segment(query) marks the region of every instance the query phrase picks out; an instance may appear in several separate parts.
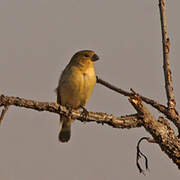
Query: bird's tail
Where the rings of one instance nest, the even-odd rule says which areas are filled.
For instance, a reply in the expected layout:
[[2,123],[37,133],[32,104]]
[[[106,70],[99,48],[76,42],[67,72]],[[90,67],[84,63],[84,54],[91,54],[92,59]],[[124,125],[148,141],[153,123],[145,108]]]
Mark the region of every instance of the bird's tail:
[[62,127],[59,134],[59,141],[64,142],[68,142],[71,136],[71,122],[72,122],[71,118],[61,115],[60,121],[62,122]]

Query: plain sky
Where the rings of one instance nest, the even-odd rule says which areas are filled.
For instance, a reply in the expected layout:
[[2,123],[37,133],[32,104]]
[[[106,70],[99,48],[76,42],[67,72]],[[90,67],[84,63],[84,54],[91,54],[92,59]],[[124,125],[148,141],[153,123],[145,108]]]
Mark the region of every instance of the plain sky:
[[[162,63],[162,49],[158,0],[98,0],[0,0],[0,93],[10,96],[17,96],[29,99],[52,102],[56,102],[56,95],[54,91],[57,85],[60,74],[75,52],[84,49],[92,49],[100,56],[100,60],[96,63],[96,73],[103,79],[123,89],[134,88],[138,93],[166,104]],[[143,128],[129,129],[130,130],[115,129],[106,125],[91,123],[84,123],[77,121],[73,123],[71,140],[66,145],[58,142],[59,118],[57,114],[46,112],[40,112],[11,106],[0,128],[0,180],[7,180],[92,180],[107,180],[128,179],[139,180],[162,179],[166,180],[171,179],[175,180],[179,179],[179,171],[169,158],[160,149],[159,145],[142,143],[143,152],[148,156],[150,169],[146,177],[140,175],[135,163],[137,142],[140,137],[149,135]],[[169,36],[171,41],[171,48],[170,52],[173,81],[178,110],[180,107],[180,88],[179,81],[180,73],[179,69],[180,65],[180,25],[179,21],[180,13],[179,9],[180,5],[180,0],[167,1],[167,16]],[[97,84],[91,97],[86,107],[89,111],[104,112],[120,116],[136,112],[125,97]],[[155,117],[162,115],[148,106]]]

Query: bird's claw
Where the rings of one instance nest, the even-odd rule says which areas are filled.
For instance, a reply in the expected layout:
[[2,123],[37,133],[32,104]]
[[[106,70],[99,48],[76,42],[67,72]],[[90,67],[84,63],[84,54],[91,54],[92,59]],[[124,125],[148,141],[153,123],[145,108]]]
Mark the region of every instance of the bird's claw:
[[83,110],[81,113],[82,118],[86,120],[89,114],[89,113],[86,108],[85,109],[82,105],[81,107]]
[[72,108],[71,108],[67,106],[65,107],[69,110],[68,115],[70,117],[72,117]]

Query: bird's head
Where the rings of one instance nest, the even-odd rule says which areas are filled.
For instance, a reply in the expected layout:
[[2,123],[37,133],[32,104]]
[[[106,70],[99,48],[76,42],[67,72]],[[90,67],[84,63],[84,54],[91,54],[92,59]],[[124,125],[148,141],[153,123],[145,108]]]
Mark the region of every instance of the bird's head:
[[91,50],[83,50],[81,51],[80,51],[74,54],[74,55],[71,59],[72,62],[75,63],[83,65],[83,64],[87,65],[85,64],[94,64],[95,61],[99,60],[99,58],[97,54],[95,54],[95,52]]

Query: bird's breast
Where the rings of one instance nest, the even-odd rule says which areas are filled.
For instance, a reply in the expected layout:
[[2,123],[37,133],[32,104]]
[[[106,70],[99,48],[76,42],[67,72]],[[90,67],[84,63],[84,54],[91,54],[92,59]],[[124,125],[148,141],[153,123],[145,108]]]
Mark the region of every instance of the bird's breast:
[[83,70],[83,71],[77,68],[72,68],[68,73],[64,75],[66,77],[64,82],[62,83],[60,87],[60,91],[61,101],[62,105],[70,106],[72,108],[76,109],[80,107],[81,106],[85,106],[88,100],[91,95],[96,82],[96,75],[94,69],[94,67],[90,68],[85,69],[87,70]]
[[83,78],[83,82],[81,86],[80,95],[81,93],[82,106],[86,106],[85,105],[87,102],[92,93],[93,90],[96,82],[96,75],[94,69],[95,68],[89,68],[88,70],[82,73]]

